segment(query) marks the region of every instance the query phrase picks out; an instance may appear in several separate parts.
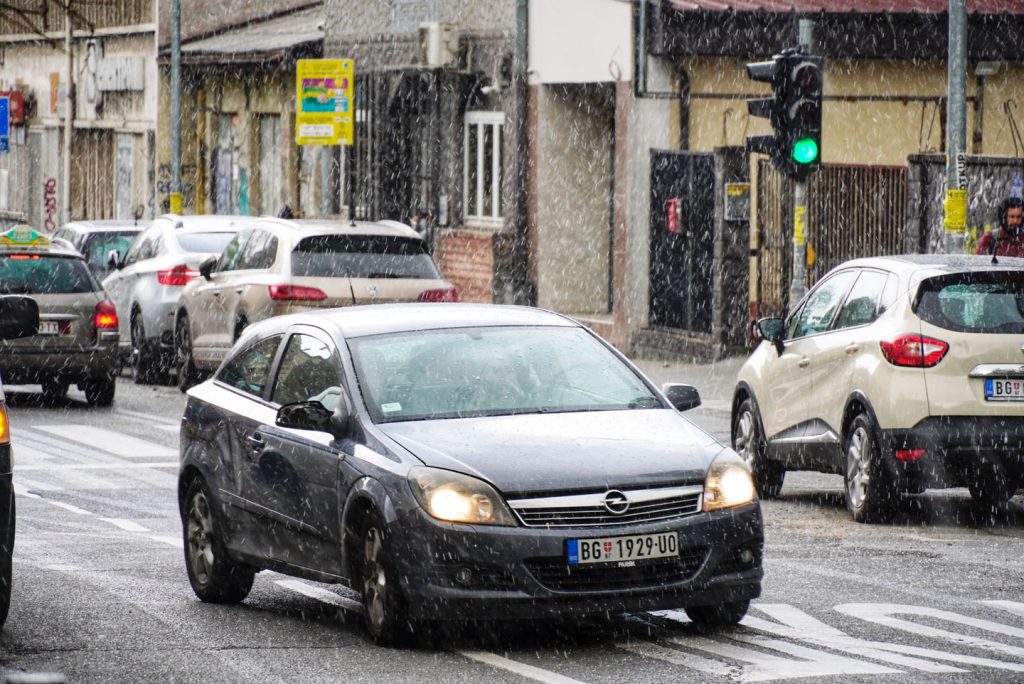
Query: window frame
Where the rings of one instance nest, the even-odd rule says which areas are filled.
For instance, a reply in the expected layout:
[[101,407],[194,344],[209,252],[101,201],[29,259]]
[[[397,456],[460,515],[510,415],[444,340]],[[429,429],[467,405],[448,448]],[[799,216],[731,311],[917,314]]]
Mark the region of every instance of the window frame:
[[[215,382],[220,386],[239,395],[252,400],[256,400],[269,405],[270,403],[267,398],[276,378],[278,367],[284,347],[284,342],[288,336],[286,332],[280,331],[274,331],[252,341],[243,348],[232,354],[218,370],[214,377]],[[224,380],[223,375],[231,364],[258,345],[276,337],[278,346],[268,364],[266,382],[260,394],[249,392]]]
[[[463,152],[463,220],[466,225],[480,225],[490,227],[501,227],[504,217],[502,213],[503,205],[501,191],[503,172],[503,159],[502,148],[505,114],[501,111],[466,111],[464,119]],[[484,189],[484,148],[483,144],[485,128],[491,128],[491,213],[487,216],[483,212],[485,194]],[[469,185],[471,161],[476,170],[475,206],[471,208],[469,204],[470,191]],[[473,161],[469,159],[469,143],[471,131],[476,135],[476,157]]]

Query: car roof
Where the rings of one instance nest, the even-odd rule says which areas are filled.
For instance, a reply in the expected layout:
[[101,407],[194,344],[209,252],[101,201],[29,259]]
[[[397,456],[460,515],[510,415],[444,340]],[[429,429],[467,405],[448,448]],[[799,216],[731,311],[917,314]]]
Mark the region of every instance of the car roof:
[[373,221],[330,219],[271,219],[274,223],[286,226],[300,233],[301,237],[329,234],[362,235],[390,236],[422,239],[420,235],[409,226],[400,222],[387,220]]
[[1024,270],[1024,258],[999,257],[994,265],[991,256],[946,254],[905,254],[854,259],[841,264],[832,270],[858,267],[862,268],[869,267],[881,268],[901,275],[923,277],[968,271],[983,270]]
[[347,338],[393,333],[456,328],[506,326],[535,326],[582,327],[578,323],[563,315],[536,308],[508,305],[459,303],[395,303],[387,304],[352,306],[286,315],[266,320],[248,327],[245,334],[257,335],[284,329],[291,325],[306,324],[333,330]]
[[112,220],[92,220],[88,221],[76,221],[70,222],[62,226],[59,230],[64,229],[69,229],[81,232],[139,232],[150,226],[150,221]]
[[185,215],[165,214],[159,218],[169,220],[176,232],[201,232],[205,233],[220,232],[236,232],[245,228],[255,227],[268,220],[260,217],[237,215],[218,215],[214,214],[194,215]]

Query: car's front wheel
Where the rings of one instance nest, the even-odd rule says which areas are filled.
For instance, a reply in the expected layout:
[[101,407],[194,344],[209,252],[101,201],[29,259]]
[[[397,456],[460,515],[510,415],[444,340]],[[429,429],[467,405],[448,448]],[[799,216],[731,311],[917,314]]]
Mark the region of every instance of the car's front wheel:
[[896,509],[899,493],[892,478],[887,473],[878,441],[876,428],[872,419],[867,413],[861,413],[855,417],[848,428],[845,443],[845,455],[846,461],[844,475],[846,507],[856,522],[877,523],[889,521]]
[[736,413],[732,428],[732,438],[733,448],[750,467],[759,497],[767,499],[777,497],[782,489],[785,476],[785,469],[781,463],[768,460],[765,455],[765,442],[759,413],[752,400],[748,398],[741,403]]
[[410,634],[409,623],[405,614],[403,598],[388,530],[376,513],[369,513],[361,527],[361,571],[360,576],[364,610],[364,625],[374,641],[382,645],[389,645],[401,642]]
[[184,552],[188,578],[194,592],[200,600],[210,603],[236,603],[242,601],[251,591],[255,573],[252,568],[235,562],[229,557],[222,536],[219,520],[204,482],[197,478],[190,483],[187,489],[183,517]]
[[731,626],[739,623],[746,614],[749,608],[749,600],[742,600],[707,606],[699,606],[687,607],[685,611],[688,617],[701,629],[713,629]]

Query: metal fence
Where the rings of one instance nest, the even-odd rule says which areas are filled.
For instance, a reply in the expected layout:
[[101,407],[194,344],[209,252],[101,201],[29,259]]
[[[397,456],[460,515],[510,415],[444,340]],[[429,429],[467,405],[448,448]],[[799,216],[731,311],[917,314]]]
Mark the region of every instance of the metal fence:
[[[809,179],[807,194],[807,275],[809,286],[836,265],[853,258],[901,253],[905,251],[907,173],[904,167],[825,165]],[[755,288],[755,306],[751,309],[755,316],[784,314],[788,307],[788,292],[792,271],[792,182],[773,168],[768,159],[759,160],[758,170],[755,250],[758,276]]]

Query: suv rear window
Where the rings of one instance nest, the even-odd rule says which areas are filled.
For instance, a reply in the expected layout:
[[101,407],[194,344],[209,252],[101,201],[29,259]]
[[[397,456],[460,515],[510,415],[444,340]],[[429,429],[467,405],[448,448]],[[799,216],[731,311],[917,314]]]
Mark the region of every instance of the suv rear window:
[[196,233],[177,233],[176,236],[181,248],[187,252],[200,253],[221,253],[227,245],[235,236],[235,232]]
[[988,271],[982,272],[953,274],[924,280],[919,288],[915,311],[920,318],[934,325],[954,331],[982,333],[1024,333],[1024,273]]
[[101,289],[82,258],[56,256],[40,254],[1,254],[0,259],[0,294],[61,294],[93,292]]
[[306,238],[297,245],[292,254],[292,275],[298,277],[410,278],[437,279],[441,277],[438,268],[420,239],[386,236],[345,236],[331,235]]

